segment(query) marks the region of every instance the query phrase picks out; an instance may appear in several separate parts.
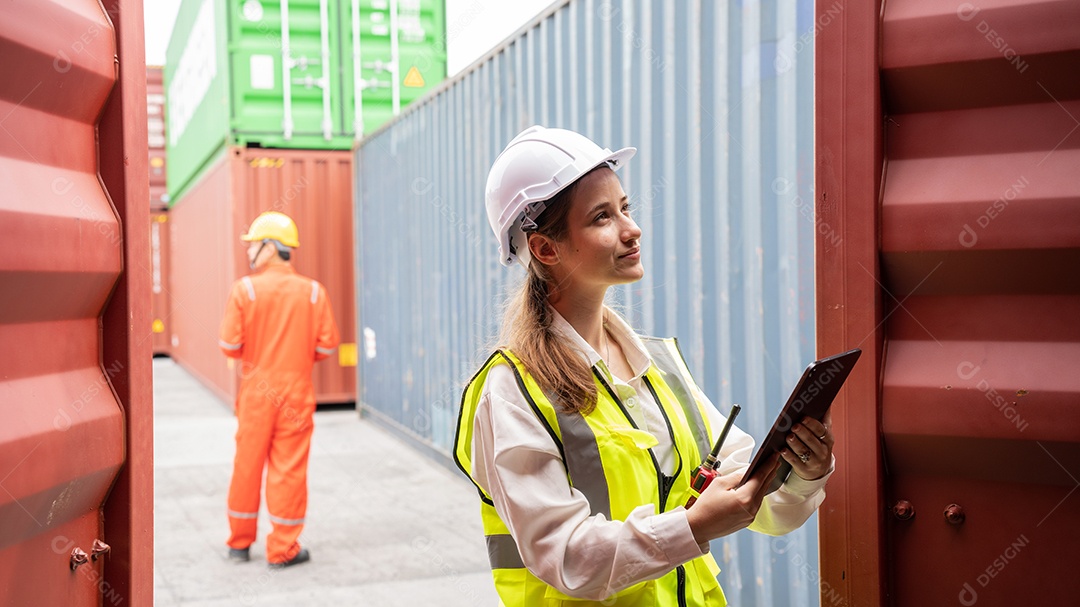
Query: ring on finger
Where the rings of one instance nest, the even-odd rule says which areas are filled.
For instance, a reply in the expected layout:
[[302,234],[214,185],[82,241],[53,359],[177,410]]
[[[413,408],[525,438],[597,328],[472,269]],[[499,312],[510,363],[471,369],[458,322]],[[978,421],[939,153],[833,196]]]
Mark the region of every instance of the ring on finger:
[[822,441],[824,441],[826,437],[826,435],[824,432],[823,435],[819,436],[818,439]]
[[810,457],[809,453],[799,453],[798,456],[802,463],[808,463]]

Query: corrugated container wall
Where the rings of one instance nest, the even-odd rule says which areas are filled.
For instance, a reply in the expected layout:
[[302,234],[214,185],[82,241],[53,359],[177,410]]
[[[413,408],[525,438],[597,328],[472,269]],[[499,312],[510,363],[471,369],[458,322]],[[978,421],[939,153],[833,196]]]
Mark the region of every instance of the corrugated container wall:
[[251,0],[183,0],[169,43],[165,71],[165,86],[169,109],[169,150],[168,191],[176,201],[227,145],[273,148],[350,150],[359,130],[368,133],[399,112],[400,108],[437,86],[446,76],[444,0],[286,0],[278,2]]
[[316,363],[313,376],[318,403],[355,402],[355,308],[352,258],[342,252],[352,250],[352,153],[343,151],[309,151],[230,148],[169,212],[171,254],[169,283],[172,297],[171,356],[229,404],[233,403],[240,370],[218,348],[218,331],[231,283],[249,273],[245,244],[238,239],[257,215],[273,209],[292,216],[299,227],[301,244],[292,261],[298,272],[320,281],[326,287],[343,341],[335,357]]
[[[638,146],[639,153],[620,173],[644,233],[645,280],[617,290],[615,300],[642,332],[678,337],[691,368],[709,396],[725,412],[735,401],[745,406],[739,425],[761,439],[805,365],[814,358],[814,278],[812,49],[813,3],[599,2],[582,0],[560,3],[464,73],[362,143],[357,153],[358,306],[361,312],[360,397],[364,411],[446,459],[451,448],[462,386],[487,355],[500,320],[500,304],[523,277],[521,268],[501,268],[483,207],[486,173],[495,156],[517,132],[535,123],[579,130],[607,147]],[[713,546],[723,569],[721,580],[733,605],[818,605],[816,524],[813,519],[801,531],[778,539],[743,532]]]
[[174,300],[170,327],[170,355],[222,399],[231,404],[235,390],[234,379],[217,344],[220,323],[231,284],[236,278],[236,257],[243,251],[236,241],[245,228],[233,222],[230,198],[233,187],[232,167],[227,158],[220,157],[170,212],[169,233],[171,265],[168,280]]
[[822,578],[836,593],[838,604],[907,606],[926,603],[956,605],[1077,604],[1075,563],[1080,560],[1080,483],[1080,179],[1080,4],[1072,0],[1009,0],[957,4],[920,0],[894,0],[855,4],[819,36],[817,205],[823,223],[837,227],[839,241],[818,244],[819,326],[822,348],[860,345],[876,354],[849,382],[847,399],[834,407],[835,432],[847,447],[839,454],[831,508],[822,513]]
[[0,298],[0,406],[3,410],[0,431],[0,601],[8,605],[149,605],[153,603],[153,417],[148,313],[149,309],[146,100],[142,2],[124,0],[48,2],[17,0],[0,8],[0,179],[0,282],[5,297]]

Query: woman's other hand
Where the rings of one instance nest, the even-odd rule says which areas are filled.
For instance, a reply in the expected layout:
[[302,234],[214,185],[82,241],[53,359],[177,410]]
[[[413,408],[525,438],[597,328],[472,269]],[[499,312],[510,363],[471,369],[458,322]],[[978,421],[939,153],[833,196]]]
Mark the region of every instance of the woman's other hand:
[[748,526],[753,522],[779,466],[779,455],[774,455],[767,465],[763,467],[742,486],[738,486],[743,474],[742,472],[732,473],[715,478],[687,512],[687,519],[696,541],[700,544],[731,534]]
[[805,480],[818,480],[829,472],[832,461],[832,449],[834,442],[831,432],[823,422],[807,417],[799,423],[794,425],[787,438],[788,447],[781,451],[781,455],[792,467],[795,473]]

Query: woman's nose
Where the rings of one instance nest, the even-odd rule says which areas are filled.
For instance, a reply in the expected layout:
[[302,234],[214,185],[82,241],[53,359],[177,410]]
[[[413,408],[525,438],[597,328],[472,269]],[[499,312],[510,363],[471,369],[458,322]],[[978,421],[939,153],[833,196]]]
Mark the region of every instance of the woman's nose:
[[624,221],[625,221],[622,234],[624,241],[631,241],[640,239],[642,232],[640,228],[632,217],[627,216]]

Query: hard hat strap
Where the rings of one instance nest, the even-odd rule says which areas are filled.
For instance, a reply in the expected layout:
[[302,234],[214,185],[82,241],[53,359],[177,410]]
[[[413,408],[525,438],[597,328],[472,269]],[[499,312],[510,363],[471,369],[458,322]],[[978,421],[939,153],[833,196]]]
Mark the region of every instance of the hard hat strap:
[[260,246],[255,256],[252,257],[249,261],[249,267],[252,271],[256,269],[256,262],[261,254],[261,252],[266,245],[268,241],[267,239],[263,239],[260,244]]
[[548,200],[544,200],[527,204],[522,212],[521,228],[523,232],[529,232],[534,231],[539,228],[536,221],[539,217],[546,209]]

